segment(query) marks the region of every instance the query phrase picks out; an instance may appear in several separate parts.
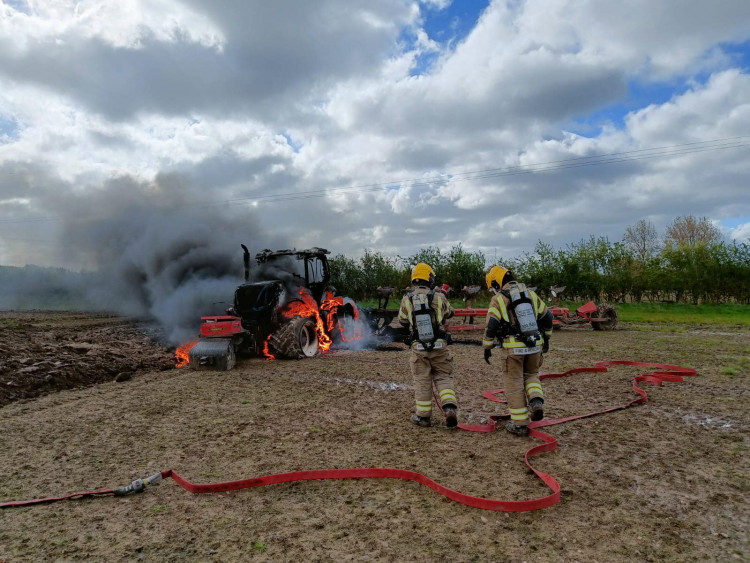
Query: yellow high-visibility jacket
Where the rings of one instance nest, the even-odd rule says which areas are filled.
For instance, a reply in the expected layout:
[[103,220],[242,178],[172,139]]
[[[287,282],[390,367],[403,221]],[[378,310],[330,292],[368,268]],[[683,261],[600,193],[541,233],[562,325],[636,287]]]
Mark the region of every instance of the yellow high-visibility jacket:
[[[512,319],[509,310],[510,299],[498,292],[492,297],[487,314],[485,333],[482,344],[484,348],[494,348],[497,336],[502,338],[502,347],[507,349],[527,347],[527,343],[516,335],[512,329],[516,319]],[[527,289],[532,301],[532,307],[538,321],[547,314],[548,308],[542,299],[534,291]],[[539,336],[536,340],[535,346],[543,346],[543,335],[551,336],[551,325],[549,331],[544,331],[540,328]],[[508,283],[502,288],[507,290]]]
[[[399,323],[413,334],[414,333],[413,320],[413,307],[410,295],[415,294],[427,295],[432,291],[428,287],[418,286],[402,298],[398,316]],[[436,320],[439,326],[438,328],[442,329],[444,321],[452,317],[454,313],[454,311],[447,298],[442,292],[434,291],[431,306],[435,313]],[[434,347],[439,348],[445,347],[447,343],[445,338],[436,338]],[[413,341],[411,345],[411,349],[423,349],[423,347],[418,341]]]

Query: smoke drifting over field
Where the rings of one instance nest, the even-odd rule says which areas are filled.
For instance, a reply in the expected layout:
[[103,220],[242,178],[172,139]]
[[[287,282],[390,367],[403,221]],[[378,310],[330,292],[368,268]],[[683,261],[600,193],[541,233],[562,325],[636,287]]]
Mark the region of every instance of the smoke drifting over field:
[[[244,281],[243,244],[247,246],[250,256],[250,281],[282,280],[287,296],[296,296],[304,282],[304,266],[296,257],[277,257],[270,263],[256,264],[255,255],[265,249],[291,248],[287,242],[264,234],[255,208],[245,205],[192,205],[191,201],[206,201],[206,194],[183,178],[162,174],[152,183],[139,182],[127,176],[112,180],[93,193],[87,192],[71,197],[69,184],[60,190],[48,189],[48,213],[55,215],[60,227],[58,255],[64,264],[86,268],[83,272],[38,267],[0,268],[0,309],[63,309],[107,311],[158,322],[166,339],[172,344],[182,344],[198,335],[201,316],[223,314],[233,302],[235,287]],[[371,341],[355,337],[355,332],[365,336],[370,333],[365,322],[349,320],[346,346],[358,348],[371,345]],[[310,247],[320,241],[310,241]]]
[[[247,245],[252,255],[264,248],[284,247],[282,242],[261,235],[256,213],[245,205],[230,209],[225,206],[191,206],[189,201],[201,199],[196,191],[173,177],[161,177],[153,184],[140,183],[128,178],[112,182],[93,195],[66,199],[54,210],[62,225],[60,253],[72,264],[85,264],[92,274],[80,274],[54,270],[60,275],[48,276],[49,269],[20,268],[6,269],[7,284],[0,300],[0,308],[44,307],[44,296],[63,295],[55,308],[79,308],[113,311],[124,315],[155,319],[160,323],[168,340],[176,344],[197,335],[200,315],[222,314],[232,301],[235,288],[243,279],[242,243]],[[38,299],[28,299],[31,288]]]
[[125,314],[152,317],[159,321],[171,343],[178,343],[195,336],[201,315],[222,314],[232,301],[235,287],[243,280],[242,242],[249,247],[252,254],[273,242],[261,240],[260,230],[253,213],[244,208],[232,213],[216,208],[171,208],[162,201],[160,206],[151,199],[146,206],[136,202],[126,211],[104,221],[71,224],[67,231],[67,242],[77,248],[86,248],[96,259],[96,264],[104,282],[96,287],[94,299],[97,303]]
[[187,210],[168,211],[155,209],[134,209],[107,220],[70,225],[65,239],[79,250],[85,249],[95,257],[100,282],[91,287],[89,297],[97,306],[131,316],[152,317],[159,321],[170,341],[176,343],[195,335],[200,315],[222,313],[226,305],[217,302],[231,301],[234,288],[242,278],[241,242],[250,238],[251,222],[246,229],[238,222],[230,222],[217,211]]

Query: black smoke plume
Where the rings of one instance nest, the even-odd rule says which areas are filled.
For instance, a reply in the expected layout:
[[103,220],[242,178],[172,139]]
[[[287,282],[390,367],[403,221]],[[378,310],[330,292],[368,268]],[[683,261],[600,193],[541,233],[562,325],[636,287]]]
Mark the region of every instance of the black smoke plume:
[[[113,180],[99,190],[82,192],[57,201],[55,211],[62,224],[60,253],[71,268],[82,268],[89,273],[71,274],[54,283],[39,276],[34,286],[40,292],[61,290],[72,300],[80,300],[70,308],[105,310],[128,316],[155,320],[161,325],[165,338],[175,345],[196,337],[201,316],[224,313],[233,300],[234,290],[243,280],[242,242],[248,246],[252,254],[264,248],[280,248],[286,246],[280,240],[263,235],[255,209],[246,205],[206,204],[207,195],[176,176],[159,176],[154,183],[140,183],[128,177]],[[19,298],[26,295],[20,284],[14,294]],[[14,303],[9,298],[1,304],[6,308],[14,308]]]

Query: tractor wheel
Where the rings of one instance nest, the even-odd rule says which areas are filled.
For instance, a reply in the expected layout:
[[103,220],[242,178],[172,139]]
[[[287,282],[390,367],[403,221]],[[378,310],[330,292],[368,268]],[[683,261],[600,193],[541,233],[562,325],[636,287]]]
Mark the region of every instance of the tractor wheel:
[[269,347],[272,354],[278,358],[295,359],[317,356],[319,350],[318,339],[315,322],[312,318],[298,317],[294,317],[275,332],[271,337],[269,341]]
[[594,322],[591,323],[594,330],[613,330],[617,327],[618,321],[618,317],[617,312],[614,306],[606,303],[601,303],[597,309],[597,317],[607,319],[606,321]]

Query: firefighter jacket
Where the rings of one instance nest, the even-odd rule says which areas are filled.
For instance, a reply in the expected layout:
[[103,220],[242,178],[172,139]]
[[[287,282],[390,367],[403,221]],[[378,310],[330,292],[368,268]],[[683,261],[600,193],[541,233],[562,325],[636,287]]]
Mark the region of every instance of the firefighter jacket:
[[[496,338],[501,341],[502,347],[506,349],[525,348],[530,345],[517,330],[517,322],[511,311],[509,298],[498,291],[491,299],[487,313],[485,333],[482,343],[484,348],[494,348]],[[549,339],[552,332],[551,313],[542,299],[534,291],[527,289],[532,301],[531,305],[536,316],[539,331],[538,336],[535,340],[534,346],[542,346],[545,339]],[[507,289],[510,284],[506,284],[503,289]]]
[[437,325],[434,329],[436,337],[434,341],[434,349],[438,349],[446,347],[448,343],[445,332],[443,327],[444,321],[452,317],[454,313],[454,311],[447,298],[442,292],[431,290],[427,287],[422,286],[418,286],[403,297],[401,303],[398,315],[399,322],[403,328],[408,329],[412,340],[411,346],[412,350],[425,350],[425,348],[414,336],[416,332],[414,324],[414,314],[411,296],[420,295],[431,296],[431,307],[434,311]]

